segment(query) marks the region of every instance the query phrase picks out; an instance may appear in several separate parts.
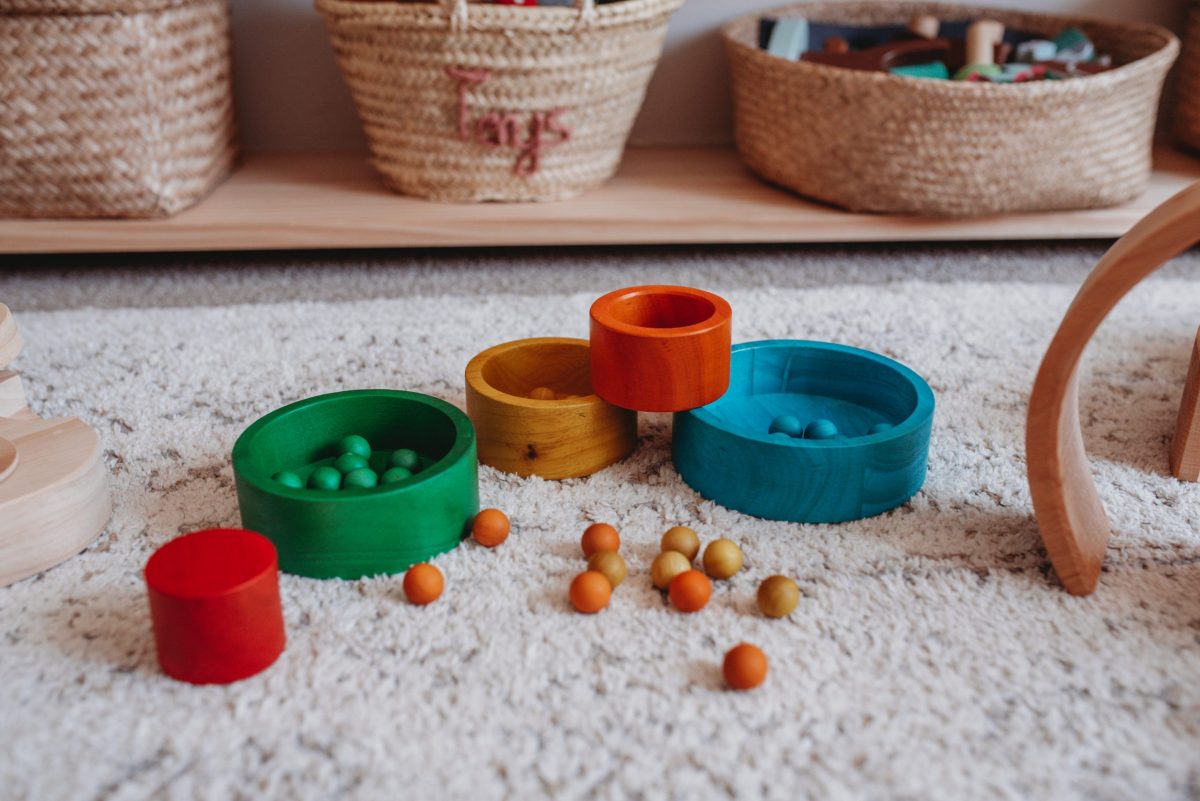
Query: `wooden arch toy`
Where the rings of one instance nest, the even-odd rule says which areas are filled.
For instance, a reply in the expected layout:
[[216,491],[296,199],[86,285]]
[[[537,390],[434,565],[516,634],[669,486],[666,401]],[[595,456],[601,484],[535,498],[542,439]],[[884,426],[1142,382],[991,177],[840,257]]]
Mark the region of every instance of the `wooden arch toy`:
[[[1071,594],[1086,595],[1095,590],[1111,531],[1083,445],[1078,402],[1078,368],[1085,348],[1106,316],[1135,285],[1180,253],[1200,242],[1200,181],[1164,202],[1139,222],[1108,251],[1085,280],[1064,317],[1041,363],[1030,399],[1026,438],[1028,475],[1035,514],[1047,552],[1062,583]],[[1198,435],[1196,421],[1196,366],[1184,394],[1171,468],[1184,463],[1185,450],[1195,462]]]
[[109,520],[111,510],[106,471],[96,433],[77,418],[40,419],[27,406],[19,375],[6,369],[21,351],[21,338],[7,306],[0,304],[0,587],[9,584],[53,566],[78,553],[98,536]]

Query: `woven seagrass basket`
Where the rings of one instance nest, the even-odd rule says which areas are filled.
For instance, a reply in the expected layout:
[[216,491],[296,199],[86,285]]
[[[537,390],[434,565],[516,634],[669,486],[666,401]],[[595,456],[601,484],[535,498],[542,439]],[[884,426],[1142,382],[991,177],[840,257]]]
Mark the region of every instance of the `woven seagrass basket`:
[[231,82],[228,0],[0,0],[0,215],[30,217],[155,217],[179,212],[207,193],[229,171],[236,152]]
[[928,3],[856,2],[817,2],[763,12],[768,15],[801,15],[813,21],[856,24],[902,24],[915,14],[933,14],[943,21],[994,18],[1008,27],[1052,37],[1067,25],[1079,25],[1119,67],[1093,77],[1012,85],[914,79],[878,72],[856,71],[776,58],[757,46],[758,13],[734,20],[723,31],[733,79],[737,147],[744,162],[763,178],[807,196],[856,211],[962,216],[1006,212],[1101,207],[1122,203],[1145,191],[1151,171],[1151,145],[1163,80],[1179,49],[1177,37],[1159,26]]
[[1174,121],[1174,134],[1178,141],[1193,148],[1200,149],[1200,3],[1194,2],[1190,5],[1178,73],[1177,100]]
[[684,0],[629,0],[601,5],[581,0],[578,8],[467,4],[466,0],[445,0],[434,4],[357,0],[316,0],[315,6],[324,15],[338,61],[356,103],[369,142],[373,163],[388,187],[399,192],[444,201],[540,201],[567,198],[601,184],[614,173],[661,50],[669,16]]

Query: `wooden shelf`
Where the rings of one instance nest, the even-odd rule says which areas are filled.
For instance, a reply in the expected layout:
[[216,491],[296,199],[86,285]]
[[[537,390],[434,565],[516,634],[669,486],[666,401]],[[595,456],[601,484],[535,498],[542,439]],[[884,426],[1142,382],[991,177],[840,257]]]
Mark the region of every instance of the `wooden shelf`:
[[249,156],[234,175],[198,206],[168,220],[134,221],[76,220],[0,220],[0,253],[246,250],[533,245],[803,242],[931,241],[1116,238],[1159,202],[1200,177],[1200,161],[1163,146],[1156,153],[1156,167],[1149,191],[1135,202],[1118,208],[949,220],[853,214],[806,201],[756,180],[729,149],[630,149],[619,174],[604,187],[573,200],[549,204],[447,205],[390,194],[380,185],[361,156],[350,154],[274,154]]

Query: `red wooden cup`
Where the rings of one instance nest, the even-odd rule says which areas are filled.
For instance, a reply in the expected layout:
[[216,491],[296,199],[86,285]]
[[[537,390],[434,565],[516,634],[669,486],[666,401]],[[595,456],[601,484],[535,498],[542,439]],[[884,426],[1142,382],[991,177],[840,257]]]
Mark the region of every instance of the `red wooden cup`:
[[722,396],[729,386],[731,350],[731,308],[727,301],[712,293],[688,287],[651,285],[621,289],[599,298],[591,307],[590,348],[592,386],[596,394],[608,402],[622,408],[651,412],[683,411],[703,406]]
[[260,533],[239,529],[210,529],[187,534],[160,547],[147,562],[145,574],[160,667],[171,677],[194,684],[229,683],[251,676],[270,666],[284,650],[285,635],[278,583],[278,566],[275,546]]

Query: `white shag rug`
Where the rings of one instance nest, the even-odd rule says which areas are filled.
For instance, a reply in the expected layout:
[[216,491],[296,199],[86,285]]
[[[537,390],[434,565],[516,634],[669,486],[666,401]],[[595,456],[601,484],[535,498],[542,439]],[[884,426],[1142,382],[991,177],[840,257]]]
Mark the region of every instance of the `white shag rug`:
[[[912,366],[930,381],[938,401],[927,484],[912,502],[883,517],[829,527],[754,520],[698,498],[670,466],[668,415],[642,416],[640,449],[623,463],[583,480],[548,482],[481,469],[481,499],[510,513],[515,534],[494,553],[469,543],[435,561],[448,578],[444,598],[426,609],[405,603],[397,576],[345,582],[281,578],[289,646],[269,671],[232,686],[193,687],[163,677],[155,661],[141,570],[153,549],[182,532],[239,522],[228,454],[239,431],[263,413],[303,396],[356,387],[408,388],[463,404],[463,366],[482,347],[525,336],[586,335],[588,303],[611,284],[556,295],[448,293],[372,301],[176,308],[16,312],[28,346],[17,364],[41,414],[78,414],[96,426],[106,446],[116,510],[109,531],[80,557],[0,592],[0,799],[776,798],[781,799],[1194,799],[1200,796],[1200,486],[1176,482],[1166,471],[1167,447],[1200,307],[1200,275],[1144,285],[1109,320],[1092,352],[1082,406],[1101,491],[1116,531],[1098,592],[1085,600],[1066,595],[1051,571],[1032,519],[1023,458],[1025,404],[1039,357],[1076,287],[1064,284],[899,281],[887,284],[726,290],[735,312],[735,341],[788,337],[830,340],[878,350]],[[674,523],[741,542],[747,566],[697,615],[680,615],[649,585],[648,566],[663,530]],[[603,614],[581,617],[567,606],[567,583],[583,567],[577,537],[594,520],[610,521],[621,529],[631,573]],[[771,659],[767,684],[748,694],[723,690],[718,666],[725,650],[742,640],[758,643]],[[775,572],[794,576],[806,595],[788,620],[761,618],[753,600],[758,581]]]

